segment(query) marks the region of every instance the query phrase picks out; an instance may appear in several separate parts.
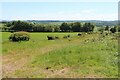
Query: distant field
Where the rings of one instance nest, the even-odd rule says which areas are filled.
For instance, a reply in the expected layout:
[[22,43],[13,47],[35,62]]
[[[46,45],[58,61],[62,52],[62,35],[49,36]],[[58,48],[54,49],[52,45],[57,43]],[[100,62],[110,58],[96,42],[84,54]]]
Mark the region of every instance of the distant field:
[[[3,77],[18,77],[16,78],[23,77],[21,78],[26,77],[43,78],[47,77],[48,78],[53,78],[58,77],[58,78],[62,77],[69,78],[67,77],[73,78],[71,77],[77,78],[75,77],[84,78],[84,77],[91,78],[100,77],[104,78],[108,77],[112,78],[118,77],[118,67],[117,63],[118,59],[117,60],[118,54],[118,42],[115,34],[108,35],[97,33],[88,34],[82,33],[82,36],[77,36],[77,33],[30,33],[30,41],[15,42],[11,42],[7,39],[11,33],[6,32],[2,32],[2,44],[3,64]],[[60,39],[56,40],[47,40],[47,35],[54,35],[60,37]],[[63,39],[63,36],[67,35],[70,34],[71,38],[65,39]]]

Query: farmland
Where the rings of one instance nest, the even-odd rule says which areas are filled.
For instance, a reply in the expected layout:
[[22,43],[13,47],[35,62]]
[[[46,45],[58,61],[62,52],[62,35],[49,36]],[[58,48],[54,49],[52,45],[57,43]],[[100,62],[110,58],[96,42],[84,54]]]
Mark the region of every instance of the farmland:
[[[107,35],[103,34],[101,34],[98,32],[93,32],[89,34],[82,32],[81,36],[76,35],[79,33],[75,32],[56,32],[52,33],[48,32],[32,33],[30,33],[30,40],[28,41],[14,42],[9,41],[8,38],[9,37],[11,33],[7,32],[1,32],[2,36],[2,56],[3,60],[2,63],[3,73],[2,77],[26,78],[26,77],[33,78],[62,78],[60,77],[69,78],[95,78],[95,77],[100,78],[105,78],[109,77],[110,78],[114,78],[118,77],[118,67],[117,63],[118,59],[118,48],[117,33]],[[61,39],[55,40],[47,40],[47,35],[57,36]],[[70,35],[70,38],[65,39],[62,37],[66,35]]]
[[74,79],[79,80],[83,79],[92,80],[105,80],[103,79],[118,80],[120,77],[120,53],[119,47],[120,35],[120,23],[118,15],[120,11],[119,5],[117,1],[108,2],[99,1],[101,2],[87,1],[75,1],[70,0],[66,1],[43,1],[37,0],[39,1],[33,0],[35,1],[16,1],[18,2],[12,1],[2,1],[1,6],[1,13],[2,13],[0,21],[0,63],[1,61],[0,68],[1,66],[0,75],[0,79],[5,80],[27,80],[31,79],[31,80],[35,79],[39,80],[40,79],[44,80],[49,79],[64,80]]

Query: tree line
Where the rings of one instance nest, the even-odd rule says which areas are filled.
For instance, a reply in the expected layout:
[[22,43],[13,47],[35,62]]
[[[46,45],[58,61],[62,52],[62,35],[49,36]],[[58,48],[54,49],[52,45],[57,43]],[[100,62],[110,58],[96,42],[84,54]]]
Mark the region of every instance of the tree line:
[[[36,32],[93,32],[95,27],[95,25],[91,24],[93,23],[87,22],[83,23],[79,22],[72,22],[70,23],[64,22],[59,25],[53,25],[45,24],[47,25],[43,24],[36,23],[30,22],[22,21],[18,20],[20,21],[5,22],[4,25],[5,23],[5,27],[2,28],[3,31],[8,31],[12,32],[21,31]],[[112,31],[110,32],[114,33],[118,30],[120,33],[120,27],[114,26],[115,27],[111,27],[107,25],[105,26],[107,27],[102,27],[97,31]]]
[[92,32],[93,31],[95,26],[91,23],[86,23],[82,24],[79,22],[68,23],[66,22],[61,23],[61,25],[52,26],[48,24],[47,25],[43,25],[38,23],[27,22],[23,21],[11,21],[13,22],[9,22],[5,23],[5,26],[7,26],[5,30],[12,31],[21,31],[36,32]]

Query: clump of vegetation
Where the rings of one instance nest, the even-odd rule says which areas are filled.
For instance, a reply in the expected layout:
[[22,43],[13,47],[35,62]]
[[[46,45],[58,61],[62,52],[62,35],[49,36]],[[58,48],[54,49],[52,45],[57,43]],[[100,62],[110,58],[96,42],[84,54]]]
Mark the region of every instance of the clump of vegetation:
[[23,41],[29,41],[30,37],[28,32],[21,31],[19,32],[15,32],[9,36],[9,40],[14,42]]
[[47,36],[48,40],[52,40],[59,39],[59,37],[57,36]]

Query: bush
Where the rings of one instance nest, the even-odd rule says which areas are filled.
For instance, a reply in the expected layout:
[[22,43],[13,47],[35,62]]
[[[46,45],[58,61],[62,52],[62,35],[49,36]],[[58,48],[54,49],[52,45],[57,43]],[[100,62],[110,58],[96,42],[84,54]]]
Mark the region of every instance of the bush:
[[29,41],[30,37],[28,32],[21,31],[19,32],[14,32],[14,33],[10,35],[9,40],[12,41],[16,42],[21,41]]

